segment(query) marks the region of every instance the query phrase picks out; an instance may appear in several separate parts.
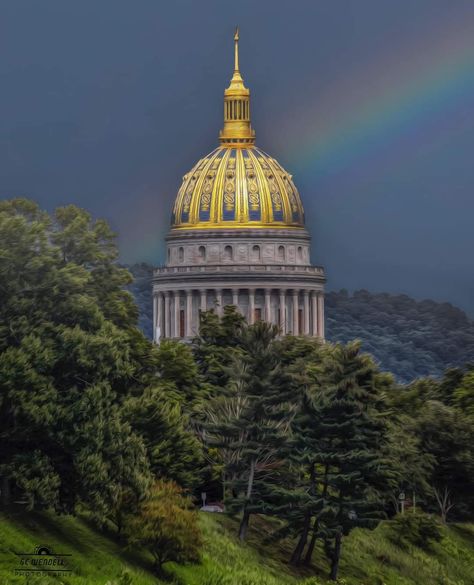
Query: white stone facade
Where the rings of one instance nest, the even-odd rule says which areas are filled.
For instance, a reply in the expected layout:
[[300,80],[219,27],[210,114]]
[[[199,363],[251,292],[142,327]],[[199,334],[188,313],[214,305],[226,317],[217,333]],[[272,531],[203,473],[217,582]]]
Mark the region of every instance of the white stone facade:
[[190,339],[199,333],[199,312],[214,309],[221,314],[225,305],[235,305],[250,324],[259,319],[278,325],[283,334],[305,335],[324,338],[324,270],[320,267],[311,266],[309,248],[310,239],[305,229],[253,230],[182,231],[172,230],[167,240],[167,264],[155,271],[153,288],[154,312],[154,338],[156,342],[164,338]]

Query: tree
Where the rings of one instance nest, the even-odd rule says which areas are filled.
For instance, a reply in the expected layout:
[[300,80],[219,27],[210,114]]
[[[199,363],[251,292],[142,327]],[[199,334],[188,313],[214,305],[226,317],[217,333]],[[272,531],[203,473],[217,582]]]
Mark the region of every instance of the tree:
[[191,413],[194,407],[199,407],[202,400],[206,394],[191,348],[187,345],[174,340],[165,340],[160,342],[156,352],[157,362],[156,362],[159,374],[160,383],[168,384],[168,394],[172,394],[175,398],[181,402],[184,409]]
[[145,492],[149,477],[148,464],[143,443],[122,417],[121,400],[126,393],[153,376],[153,347],[136,328],[137,312],[130,294],[122,289],[130,280],[130,274],[116,264],[117,252],[114,235],[103,221],[93,221],[88,213],[73,206],[58,209],[51,217],[31,201],[17,199],[0,203],[0,447],[0,470],[7,495],[11,487],[25,495],[31,507],[53,507],[59,511],[73,512],[77,501],[85,502],[101,520],[115,506],[123,489],[131,489],[138,497]]
[[146,499],[140,503],[137,514],[128,517],[125,530],[130,547],[141,546],[147,548],[153,556],[155,569],[158,574],[162,573],[164,563],[173,561],[177,562],[198,561],[202,539],[198,524],[197,512],[190,510],[190,501],[183,493],[182,489],[172,482],[157,481],[150,491]]
[[316,367],[312,373],[314,382],[308,391],[312,409],[306,423],[299,428],[299,432],[311,431],[313,442],[310,454],[311,462],[323,472],[319,474],[318,487],[321,498],[320,510],[315,516],[312,539],[308,547],[307,560],[311,558],[318,533],[323,536],[326,553],[331,563],[330,578],[336,581],[342,547],[343,536],[349,533],[355,526],[375,527],[383,514],[383,502],[382,493],[386,487],[390,469],[388,462],[384,459],[383,448],[388,439],[387,416],[388,409],[384,393],[391,383],[391,378],[379,372],[369,355],[360,353],[360,343],[354,342],[346,346],[338,345],[327,348],[320,367]]
[[279,450],[285,439],[285,430],[288,426],[288,416],[284,417],[282,401],[277,389],[280,370],[275,342],[279,329],[264,322],[258,322],[253,325],[244,328],[241,334],[241,351],[234,355],[234,365],[229,370],[229,379],[225,396],[214,404],[214,415],[210,417],[206,429],[208,445],[218,447],[224,451],[227,465],[224,474],[231,479],[231,489],[234,496],[228,502],[231,510],[240,509],[242,517],[239,529],[239,537],[241,541],[245,540],[251,514],[262,510],[262,496],[265,490],[265,483],[279,465]]
[[414,418],[422,450],[434,459],[433,469],[430,478],[430,483],[433,490],[432,505],[437,508],[438,500],[435,493],[442,494],[449,492],[449,500],[456,505],[453,512],[460,517],[472,518],[474,511],[474,500],[472,487],[474,483],[474,431],[471,417],[467,416],[457,408],[448,406],[438,401],[427,401]]
[[201,313],[199,334],[193,342],[193,351],[199,371],[209,387],[210,395],[218,395],[227,384],[230,376],[230,367],[234,360],[241,353],[241,334],[245,327],[245,319],[234,306],[225,306],[222,318],[212,310]]
[[190,427],[189,417],[183,413],[183,407],[180,401],[172,401],[166,392],[167,388],[154,387],[145,389],[140,396],[128,398],[124,406],[124,416],[130,423],[135,432],[142,438],[146,447],[150,468],[156,479],[172,479],[182,487],[189,489],[195,488],[201,477],[203,462],[203,456],[201,443]]

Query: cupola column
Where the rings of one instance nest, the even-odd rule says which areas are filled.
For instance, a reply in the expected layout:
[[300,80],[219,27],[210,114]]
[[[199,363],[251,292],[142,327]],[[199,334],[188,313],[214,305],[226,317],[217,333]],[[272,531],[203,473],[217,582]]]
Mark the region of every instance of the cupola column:
[[158,341],[158,336],[157,332],[158,326],[158,301],[160,294],[156,292],[153,296],[153,318],[152,322],[153,336],[153,341],[156,342]]
[[271,289],[265,289],[265,315],[264,319],[267,323],[271,323],[272,322],[271,315]]
[[312,311],[312,332],[311,332],[313,337],[317,337],[318,335],[318,314],[317,297],[317,293],[316,291],[312,291],[311,295]]
[[322,293],[318,293],[318,335],[320,338],[324,338],[324,296]]
[[165,302],[164,320],[165,330],[164,334],[165,333],[164,337],[167,338],[171,337],[170,318],[170,292],[165,290],[164,294]]
[[304,334],[309,336],[310,332],[310,315],[309,294],[309,290],[304,290]]
[[255,320],[255,289],[249,289],[249,313],[248,322],[250,325],[254,324]]
[[153,332],[153,337],[155,342],[158,343],[164,332],[162,328],[163,314],[163,296],[159,291],[154,297],[154,309]]
[[292,306],[293,312],[293,316],[292,331],[293,335],[299,335],[299,290],[293,290],[292,296],[293,298]]
[[223,316],[223,293],[222,289],[216,289],[215,293],[216,295],[216,304],[217,306],[216,311],[219,316]]
[[174,291],[174,332],[173,334],[175,338],[180,338],[180,302],[181,296],[180,291]]
[[200,290],[200,310],[201,312],[205,312],[207,309],[207,291],[205,288],[204,290]]
[[239,299],[239,289],[233,289],[232,292],[232,303],[239,311],[239,305],[238,307]]
[[281,330],[282,335],[286,334],[287,330],[286,323],[286,290],[280,290],[279,297],[279,326]]
[[193,302],[193,290],[187,290],[186,293],[186,333],[186,337],[192,337],[192,332]]

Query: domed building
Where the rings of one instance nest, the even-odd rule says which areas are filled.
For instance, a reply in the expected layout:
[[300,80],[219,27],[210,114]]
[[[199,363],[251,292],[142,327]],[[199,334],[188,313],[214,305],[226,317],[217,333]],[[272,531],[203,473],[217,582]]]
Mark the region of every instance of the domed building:
[[167,237],[167,262],[155,271],[153,280],[154,336],[156,342],[163,338],[191,338],[197,334],[199,327],[199,313],[213,308],[221,314],[225,305],[235,305],[251,324],[260,319],[279,325],[283,334],[289,333],[324,338],[324,268],[310,264],[310,237],[304,226],[304,210],[299,194],[289,173],[273,158],[255,146],[255,133],[250,122],[250,92],[244,85],[239,69],[238,30],[235,35],[235,68],[229,87],[224,91],[224,126],[220,133],[220,146],[198,161],[184,177],[174,204],[171,229]]

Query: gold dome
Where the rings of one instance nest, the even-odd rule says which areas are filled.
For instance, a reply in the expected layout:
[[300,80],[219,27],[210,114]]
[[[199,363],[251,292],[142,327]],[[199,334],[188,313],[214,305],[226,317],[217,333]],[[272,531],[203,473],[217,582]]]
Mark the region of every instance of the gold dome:
[[238,52],[238,29],[234,35],[235,47],[235,63],[234,72],[230,85],[224,92],[224,127],[220,134],[221,146],[200,160],[185,177],[174,204],[172,227],[176,229],[255,228],[302,228],[304,224],[304,211],[299,195],[290,175],[273,158],[254,146],[255,133],[250,124],[250,92],[244,85],[239,69]]

